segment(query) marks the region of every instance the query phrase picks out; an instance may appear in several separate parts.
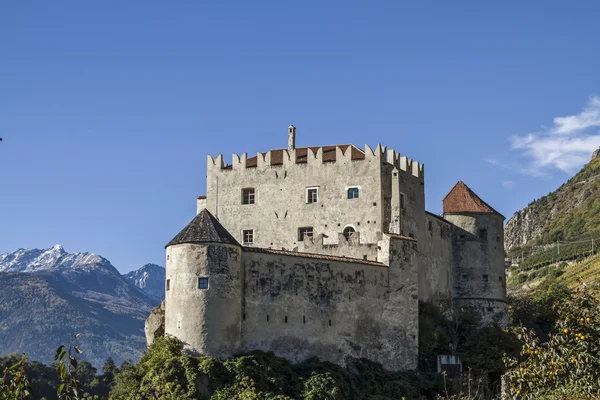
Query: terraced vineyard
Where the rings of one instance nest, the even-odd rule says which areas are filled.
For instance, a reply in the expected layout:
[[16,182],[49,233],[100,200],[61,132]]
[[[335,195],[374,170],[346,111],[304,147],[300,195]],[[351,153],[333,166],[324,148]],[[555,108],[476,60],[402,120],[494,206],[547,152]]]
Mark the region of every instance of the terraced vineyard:
[[564,272],[560,277],[559,280],[565,282],[571,289],[582,285],[583,284],[590,288],[600,295],[599,285],[600,287],[600,254],[587,259],[582,262],[573,264],[565,267]]

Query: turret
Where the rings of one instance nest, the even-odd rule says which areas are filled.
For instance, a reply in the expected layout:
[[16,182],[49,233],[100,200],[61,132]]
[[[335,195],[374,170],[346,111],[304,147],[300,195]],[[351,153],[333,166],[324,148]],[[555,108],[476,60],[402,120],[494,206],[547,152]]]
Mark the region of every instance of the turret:
[[242,316],[243,276],[241,246],[207,209],[203,209],[197,215],[166,247],[165,334],[177,337],[184,343],[185,348],[192,352],[224,359],[232,356],[240,349]]
[[471,309],[481,315],[484,321],[494,321],[503,326],[507,324],[506,281],[504,265],[504,235],[503,222],[505,218],[480,198],[460,180],[443,200],[443,206],[444,218],[453,224],[453,298],[455,306],[464,309]]

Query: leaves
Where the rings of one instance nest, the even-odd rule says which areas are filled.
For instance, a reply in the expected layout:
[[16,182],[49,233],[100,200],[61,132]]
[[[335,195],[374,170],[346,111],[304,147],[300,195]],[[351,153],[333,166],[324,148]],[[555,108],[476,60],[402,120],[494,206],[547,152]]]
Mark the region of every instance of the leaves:
[[600,379],[600,302],[584,290],[576,293],[557,308],[558,317],[547,340],[543,342],[535,332],[524,327],[518,328],[522,345],[519,357],[505,357],[504,361],[507,368],[506,380],[513,393],[521,396],[525,399],[537,399],[549,394],[564,393],[572,395],[600,396],[600,387],[597,383]]

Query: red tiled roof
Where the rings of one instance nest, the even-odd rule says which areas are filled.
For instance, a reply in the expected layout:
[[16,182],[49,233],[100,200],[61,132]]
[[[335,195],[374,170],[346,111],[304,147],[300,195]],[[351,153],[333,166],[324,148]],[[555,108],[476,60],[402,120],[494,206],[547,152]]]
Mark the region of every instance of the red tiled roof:
[[479,197],[467,186],[460,180],[451,190],[442,201],[444,213],[493,213],[501,215]]
[[[351,151],[351,160],[365,160],[365,153],[352,144],[345,144],[343,145],[338,145],[322,146],[323,158],[323,162],[336,162],[336,147],[340,147],[345,154],[349,147]],[[316,146],[309,147],[295,148],[296,159],[295,161],[297,164],[306,163],[309,149],[316,155],[317,151],[322,147]],[[271,150],[271,165],[283,165],[283,159],[284,149]],[[246,168],[252,168],[257,166],[257,156],[247,158]]]

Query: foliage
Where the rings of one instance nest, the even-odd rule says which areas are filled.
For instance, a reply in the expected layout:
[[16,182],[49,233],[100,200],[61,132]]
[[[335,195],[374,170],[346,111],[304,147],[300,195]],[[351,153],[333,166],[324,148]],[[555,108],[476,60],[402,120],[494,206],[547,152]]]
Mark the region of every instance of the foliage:
[[600,396],[600,302],[585,290],[581,290],[558,305],[557,312],[558,317],[552,328],[548,341],[544,342],[530,329],[524,327],[518,328],[518,336],[522,343],[522,348],[519,357],[505,357],[505,364],[508,369],[506,380],[512,394],[527,399],[552,398],[591,398],[598,398],[592,396]]
[[504,331],[496,325],[488,325],[480,326],[479,319],[475,314],[468,312],[461,312],[452,307],[450,303],[441,302],[441,309],[425,302],[420,304],[419,327],[419,371],[424,372],[435,373],[437,366],[437,354],[459,354],[465,368],[469,368],[469,376],[466,382],[454,381],[450,388],[438,387],[440,391],[448,390],[453,395],[459,395],[464,388],[476,383],[479,395],[488,396],[499,391],[500,378],[504,371],[502,360],[503,354],[518,354],[519,344],[513,334]]
[[78,365],[78,359],[73,355],[73,351],[78,354],[82,352],[78,346],[74,344],[79,335],[79,333],[72,338],[68,348],[64,345],[59,346],[57,350],[54,358],[56,365],[56,371],[61,383],[58,387],[57,392],[59,400],[78,400],[81,387],[81,385],[77,378],[75,371]]
[[558,312],[553,305],[562,303],[571,297],[571,292],[567,286],[555,278],[547,278],[536,287],[526,294],[516,294],[509,296],[509,314],[511,326],[523,326],[533,331],[545,341],[548,334],[554,326],[558,317]]
[[30,383],[26,373],[25,372],[25,354],[21,359],[9,367],[4,368],[2,379],[0,382],[0,400],[20,400],[31,399]]
[[197,357],[184,354],[180,343],[176,338],[160,337],[150,346],[137,366],[130,365],[120,368],[110,399],[177,399],[250,400],[283,400],[294,399],[327,400],[350,400],[367,399],[390,400],[404,397],[417,399],[422,389],[432,387],[426,379],[414,373],[395,373],[386,371],[378,364],[363,360],[354,360],[346,368],[314,358],[295,364],[271,354],[258,351],[236,357],[227,361],[220,361],[210,357]]

